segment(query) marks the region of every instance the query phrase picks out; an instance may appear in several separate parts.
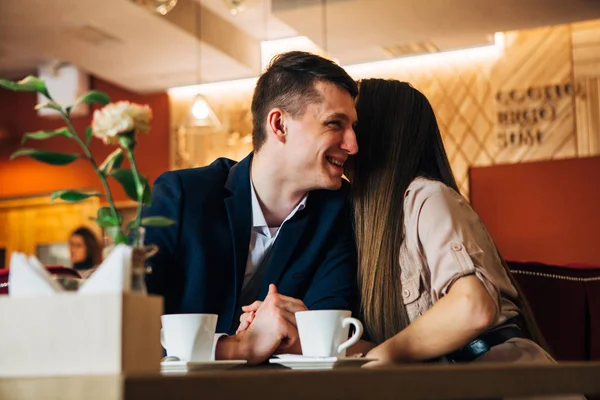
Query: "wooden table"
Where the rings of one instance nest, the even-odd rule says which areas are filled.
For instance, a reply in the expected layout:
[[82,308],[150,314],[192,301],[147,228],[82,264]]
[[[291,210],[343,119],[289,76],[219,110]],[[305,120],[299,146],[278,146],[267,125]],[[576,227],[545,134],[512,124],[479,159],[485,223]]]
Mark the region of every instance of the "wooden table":
[[155,374],[123,376],[88,376],[44,378],[0,379],[0,399],[34,399],[55,400],[88,399],[93,400],[206,399],[227,398],[244,400],[249,399],[362,399],[477,399],[521,396],[577,393],[589,395],[600,395],[600,362],[588,363],[562,363],[555,365],[518,365],[496,364],[436,365],[431,364],[407,365],[383,369],[343,369],[327,371],[295,371],[284,369],[260,368],[242,368],[226,371],[197,372],[179,375],[167,375]]

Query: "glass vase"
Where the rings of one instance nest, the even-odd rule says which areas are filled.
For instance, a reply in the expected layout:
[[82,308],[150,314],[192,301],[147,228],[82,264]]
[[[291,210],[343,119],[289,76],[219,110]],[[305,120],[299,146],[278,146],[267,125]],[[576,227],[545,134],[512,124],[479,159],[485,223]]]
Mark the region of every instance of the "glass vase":
[[[131,287],[129,291],[142,294],[147,294],[147,290],[145,282],[145,275],[151,272],[151,269],[145,265],[147,259],[157,253],[158,247],[154,245],[144,245],[145,233],[145,227],[138,227],[132,228],[126,230],[126,245],[132,247],[131,272]],[[105,227],[103,256],[105,259],[116,246],[115,238],[119,233],[119,227]]]

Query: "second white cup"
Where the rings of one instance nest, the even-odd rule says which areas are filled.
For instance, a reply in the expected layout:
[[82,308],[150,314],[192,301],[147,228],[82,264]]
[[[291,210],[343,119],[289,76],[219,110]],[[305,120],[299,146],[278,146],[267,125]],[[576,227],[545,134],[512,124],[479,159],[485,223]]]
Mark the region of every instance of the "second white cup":
[[[311,357],[345,357],[347,349],[359,341],[363,332],[363,327],[361,322],[357,319],[351,317],[351,311],[343,310],[310,310],[295,313],[296,321],[303,355]],[[350,325],[355,326],[355,331],[350,339],[348,339]]]
[[218,316],[215,314],[170,314],[161,316],[162,329],[161,330],[161,344],[166,350],[168,356],[174,356],[183,361],[193,362],[213,360],[213,344]]

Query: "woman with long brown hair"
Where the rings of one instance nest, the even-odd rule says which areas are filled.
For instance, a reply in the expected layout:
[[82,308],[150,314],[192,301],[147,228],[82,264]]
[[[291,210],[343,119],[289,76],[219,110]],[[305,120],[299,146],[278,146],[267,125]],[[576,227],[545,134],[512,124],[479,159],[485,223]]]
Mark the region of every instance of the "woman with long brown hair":
[[74,231],[70,235],[68,243],[69,245],[69,250],[72,267],[78,271],[82,277],[87,278],[102,261],[102,246],[94,233],[89,228],[81,226]]
[[[402,362],[444,359],[451,362],[490,360],[497,361],[532,361],[553,362],[552,357],[542,348],[543,344],[527,303],[479,217],[460,194],[450,167],[433,110],[425,96],[405,82],[377,79],[362,80],[357,101],[358,123],[356,133],[360,149],[347,173],[352,185],[355,227],[359,265],[358,283],[361,296],[361,314],[368,337],[375,345],[366,356],[378,359],[375,365]],[[362,351],[372,346],[362,342]]]

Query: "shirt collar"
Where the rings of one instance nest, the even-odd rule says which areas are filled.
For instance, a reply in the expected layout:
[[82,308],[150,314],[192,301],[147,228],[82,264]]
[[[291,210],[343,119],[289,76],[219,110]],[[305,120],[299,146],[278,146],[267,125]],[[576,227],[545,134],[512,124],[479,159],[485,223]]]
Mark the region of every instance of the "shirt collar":
[[[253,228],[262,227],[268,227],[268,226],[259,202],[253,184],[252,180],[250,178],[251,194],[252,208]],[[308,192],[301,200],[292,212],[285,218],[284,222],[291,218],[299,211],[305,208],[308,196]]]

